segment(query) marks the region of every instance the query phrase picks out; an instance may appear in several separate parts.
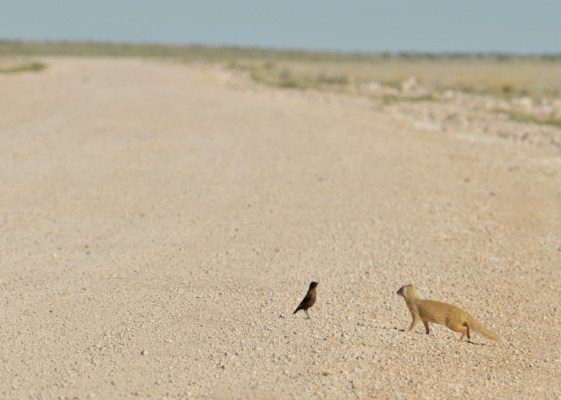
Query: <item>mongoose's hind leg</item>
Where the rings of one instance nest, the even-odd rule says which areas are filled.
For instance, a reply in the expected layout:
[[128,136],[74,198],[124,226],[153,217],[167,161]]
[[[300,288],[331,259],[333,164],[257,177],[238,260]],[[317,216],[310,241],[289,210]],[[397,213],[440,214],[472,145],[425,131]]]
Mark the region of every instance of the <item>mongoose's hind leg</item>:
[[428,321],[424,320],[423,319],[423,323],[425,327],[426,333],[427,334],[429,334],[429,326]]
[[456,323],[448,325],[448,328],[456,332],[461,333],[461,338],[460,336],[459,341],[463,341],[464,337],[468,336],[468,340],[470,337],[469,328],[467,324],[463,325],[458,323]]

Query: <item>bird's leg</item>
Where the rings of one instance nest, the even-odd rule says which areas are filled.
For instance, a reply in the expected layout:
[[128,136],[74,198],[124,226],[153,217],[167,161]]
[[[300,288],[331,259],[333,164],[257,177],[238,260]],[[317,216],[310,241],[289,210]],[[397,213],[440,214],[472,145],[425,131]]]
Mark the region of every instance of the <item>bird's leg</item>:
[[309,320],[310,319],[311,319],[306,309],[304,309],[305,312]]

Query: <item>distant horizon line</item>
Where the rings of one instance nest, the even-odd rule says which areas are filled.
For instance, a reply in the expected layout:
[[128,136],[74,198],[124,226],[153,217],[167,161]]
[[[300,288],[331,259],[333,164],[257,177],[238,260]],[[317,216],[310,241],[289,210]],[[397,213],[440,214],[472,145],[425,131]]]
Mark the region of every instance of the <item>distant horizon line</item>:
[[278,46],[223,44],[193,42],[188,43],[149,41],[131,41],[84,39],[10,39],[0,38],[0,45],[6,44],[17,45],[92,45],[142,47],[181,48],[186,49],[190,48],[209,49],[224,49],[236,51],[254,51],[286,53],[301,53],[348,56],[373,56],[422,57],[450,57],[454,58],[471,57],[528,58],[535,58],[554,59],[561,58],[561,52],[538,52],[494,51],[468,51],[448,50],[432,51],[410,50],[337,50],[317,49],[283,46]]

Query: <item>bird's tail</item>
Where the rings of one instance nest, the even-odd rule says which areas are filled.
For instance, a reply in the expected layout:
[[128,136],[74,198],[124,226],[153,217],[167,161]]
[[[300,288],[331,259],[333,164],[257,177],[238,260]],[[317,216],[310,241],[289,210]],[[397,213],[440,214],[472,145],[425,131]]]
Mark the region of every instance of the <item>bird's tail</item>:
[[493,340],[501,342],[505,340],[499,335],[485,328],[481,325],[472,317],[468,322],[469,328]]

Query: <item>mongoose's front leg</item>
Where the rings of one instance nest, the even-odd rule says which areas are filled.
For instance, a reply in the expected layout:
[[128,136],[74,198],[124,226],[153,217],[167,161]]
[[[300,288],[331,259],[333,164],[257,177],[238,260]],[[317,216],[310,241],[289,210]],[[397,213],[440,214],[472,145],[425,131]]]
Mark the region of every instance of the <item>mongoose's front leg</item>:
[[429,334],[429,326],[428,321],[424,320],[423,319],[423,323],[425,327],[426,333],[427,334]]
[[405,331],[409,332],[413,330],[420,320],[420,318],[418,314],[414,315],[413,314],[413,319],[411,324],[410,327]]

